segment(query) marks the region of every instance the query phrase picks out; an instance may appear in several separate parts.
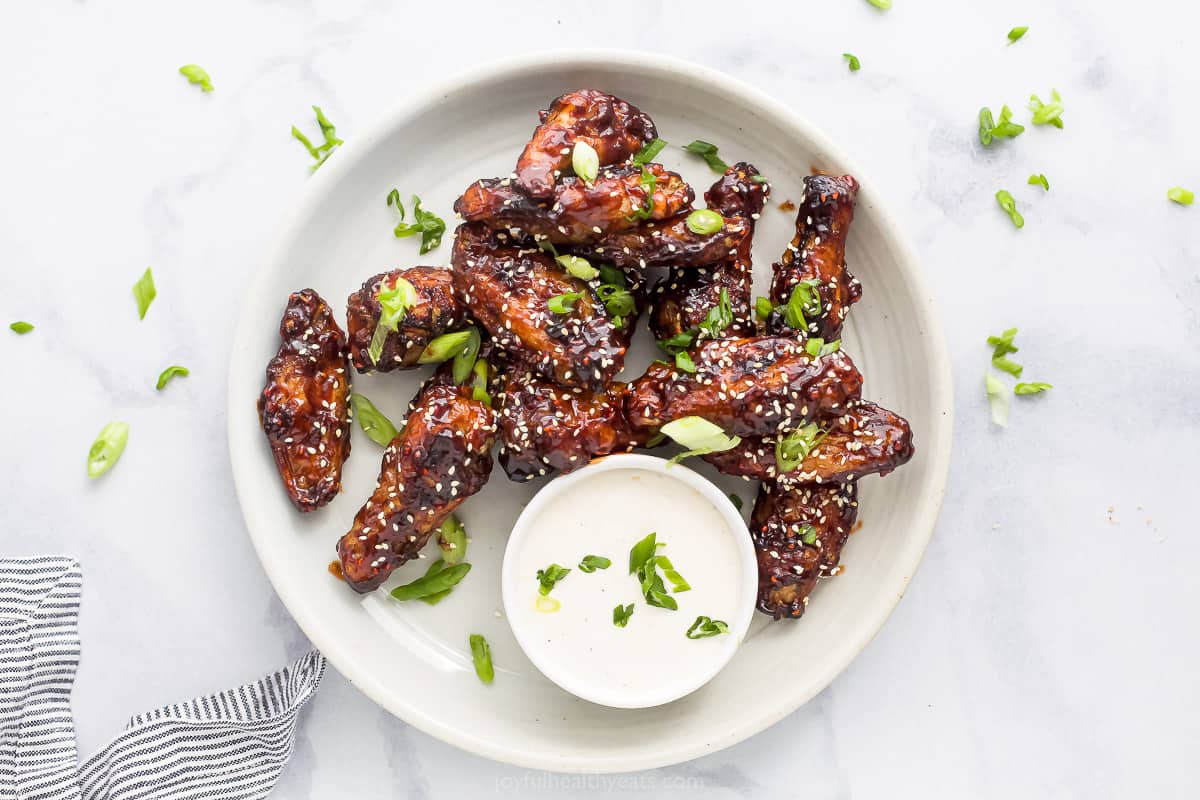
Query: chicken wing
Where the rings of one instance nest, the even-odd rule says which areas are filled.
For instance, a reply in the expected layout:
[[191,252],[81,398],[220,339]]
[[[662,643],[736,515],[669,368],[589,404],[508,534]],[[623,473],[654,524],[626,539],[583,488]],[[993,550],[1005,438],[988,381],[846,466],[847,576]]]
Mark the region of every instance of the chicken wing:
[[468,497],[482,489],[492,470],[491,450],[496,428],[494,411],[486,404],[473,399],[470,385],[454,386],[449,367],[443,367],[420,388],[402,429],[385,450],[376,489],[357,514],[350,530],[338,541],[337,550],[345,580],[359,593],[371,591],[383,583],[395,568],[416,557],[433,532]]
[[478,221],[517,235],[524,234],[556,244],[587,244],[599,241],[606,235],[637,228],[643,219],[660,220],[672,217],[691,207],[694,196],[692,189],[681,177],[657,164],[651,163],[644,166],[626,164],[602,169],[594,182],[589,184],[576,177],[563,178],[554,188],[550,197],[544,200],[535,199],[509,178],[482,179],[471,185],[455,203],[454,210],[468,222]]
[[764,482],[761,487],[751,518],[750,528],[757,555],[759,571],[758,609],[776,619],[801,617],[818,579],[838,574],[841,551],[854,525],[858,510],[855,484],[830,484],[783,487]]
[[[426,265],[376,275],[364,282],[361,289],[350,295],[347,304],[347,318],[351,359],[354,367],[361,373],[374,370],[384,372],[415,367],[421,354],[431,340],[442,334],[459,328],[466,323],[466,310],[454,295],[452,273],[446,269]],[[379,295],[385,280],[388,288],[394,287],[398,278],[405,280],[415,289],[416,304],[407,309],[396,330],[388,333],[384,342],[378,364],[373,364],[368,352],[381,314]]]
[[697,234],[686,225],[687,213],[682,213],[661,221],[648,221],[628,230],[606,234],[590,245],[566,248],[571,251],[598,261],[609,262],[622,269],[652,266],[694,268],[710,265],[737,255],[738,249],[750,239],[751,231],[748,221],[737,217],[725,216],[722,228],[714,233]]
[[[845,248],[859,185],[852,176],[811,175],[804,180],[804,192],[798,205],[795,236],[774,268],[770,299],[777,307],[787,304],[796,286],[808,280],[820,304],[820,312],[805,317],[809,334],[828,340],[839,339],[843,323],[851,305],[861,299],[861,283],[848,272],[845,262]],[[790,330],[783,314],[776,310],[768,320],[768,331],[781,334]]]
[[601,166],[619,163],[628,159],[658,135],[650,117],[625,101],[594,89],[581,89],[564,94],[552,102],[549,108],[539,114],[541,122],[517,162],[515,176],[518,184],[535,197],[548,197],[552,192],[556,176],[571,165],[575,142],[585,142],[596,151]]
[[908,462],[914,454],[911,428],[904,418],[872,402],[860,401],[822,425],[824,434],[795,468],[787,472],[780,471],[776,452],[779,435],[746,438],[737,446],[729,450],[705,455],[704,459],[724,473],[756,480],[773,481],[782,486],[810,483],[848,482],[873,473],[885,474]]
[[342,466],[350,451],[348,396],[349,392],[346,340],[327,303],[310,288],[291,294],[280,325],[281,345],[266,369],[266,384],[258,400],[260,421],[290,500],[302,512],[310,512],[330,502],[340,490]]
[[[594,294],[591,284],[568,275],[550,257],[535,248],[523,249],[512,244],[505,233],[494,233],[480,223],[469,223],[458,228],[452,257],[456,294],[489,333],[497,346],[533,368],[540,375],[565,386],[596,390],[604,388],[622,368],[634,325],[633,317],[624,317],[618,327],[606,308],[606,302]],[[551,311],[552,299],[558,306],[566,313]]]
[[499,423],[499,461],[509,478],[515,481],[524,481],[556,472],[567,473],[587,464],[593,457],[628,451],[645,443],[648,437],[645,433],[632,431],[625,414],[626,383],[616,382],[597,392],[562,388],[528,375],[510,371],[500,400]]
[[712,310],[720,307],[722,289],[728,299],[730,324],[721,332],[721,337],[745,336],[754,333],[754,315],[751,305],[752,284],[751,241],[754,225],[769,195],[769,186],[753,165],[743,162],[730,167],[705,194],[707,206],[725,216],[745,220],[750,232],[735,248],[735,254],[716,262],[710,267],[676,267],[654,288],[654,305],[650,317],[650,326],[656,339],[663,340],[694,331],[699,339],[707,333],[700,327]]
[[848,356],[840,350],[815,358],[807,354],[803,340],[791,337],[764,337],[704,341],[690,352],[697,372],[693,374],[657,361],[632,383],[627,404],[628,417],[635,429],[656,430],[667,422],[687,416],[700,416],[736,436],[760,436],[797,427],[814,419],[839,413],[861,395],[862,376]]

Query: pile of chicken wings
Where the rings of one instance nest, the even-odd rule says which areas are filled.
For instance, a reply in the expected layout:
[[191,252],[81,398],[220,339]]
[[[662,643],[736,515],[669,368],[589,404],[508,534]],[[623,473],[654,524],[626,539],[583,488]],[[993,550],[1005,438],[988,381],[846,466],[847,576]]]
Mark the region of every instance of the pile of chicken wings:
[[[702,456],[721,472],[761,482],[750,525],[759,563],[758,608],[777,619],[800,617],[819,578],[838,573],[841,550],[857,519],[856,481],[864,475],[889,472],[913,457],[912,435],[906,419],[861,397],[862,374],[836,342],[862,287],[846,268],[845,248],[859,186],[852,176],[811,175],[797,204],[795,236],[775,264],[769,298],[752,302],[751,241],[771,188],[751,163],[734,163],[703,195],[720,227],[688,225],[696,194],[681,176],[643,157],[658,135],[652,119],[629,103],[598,90],[580,89],[553,100],[508,177],[481,179],[465,189],[453,208],[463,221],[455,232],[450,267],[416,266],[370,277],[348,300],[347,338],[326,303],[309,288],[291,295],[280,328],[282,341],[258,403],[262,424],[288,494],[299,511],[310,512],[329,502],[340,489],[342,464],[349,455],[349,372],[408,370],[428,361],[431,342],[474,325],[482,339],[473,366],[445,360],[414,396],[403,426],[384,451],[377,486],[336,546],[346,583],[361,593],[373,590],[397,567],[414,558],[445,519],[491,477],[493,449],[508,479],[522,481],[578,469],[595,457],[659,445],[664,424],[698,416],[740,439],[736,447]],[[643,311],[655,338],[675,359],[658,361],[629,383],[616,380]],[[403,285],[410,291],[401,317],[376,333],[385,316],[383,296]],[[595,151],[600,165],[595,176],[574,174],[571,155],[580,142]]]

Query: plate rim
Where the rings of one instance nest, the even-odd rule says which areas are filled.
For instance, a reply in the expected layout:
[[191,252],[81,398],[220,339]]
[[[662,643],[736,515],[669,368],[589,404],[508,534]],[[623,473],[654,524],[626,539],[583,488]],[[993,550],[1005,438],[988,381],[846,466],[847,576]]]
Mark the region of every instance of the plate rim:
[[[947,487],[953,440],[954,407],[952,372],[941,316],[922,265],[902,228],[857,164],[819,128],[764,91],[729,74],[689,60],[659,54],[612,48],[542,50],[488,61],[463,70],[396,103],[364,127],[363,133],[338,148],[317,173],[309,177],[296,203],[284,213],[245,289],[232,344],[227,374],[226,435],[234,488],[242,518],[259,562],[284,608],[313,644],[355,688],[402,721],[443,742],[495,761],[532,769],[582,773],[604,773],[652,769],[677,764],[720,751],[764,731],[801,707],[831,684],[867,646],[890,617],[917,572],[936,526]],[[681,82],[704,84],[723,93],[738,96],[745,105],[755,107],[797,131],[857,178],[864,193],[873,198],[872,212],[885,239],[894,244],[893,256],[920,299],[918,322],[924,330],[929,349],[932,380],[929,403],[937,412],[935,428],[922,434],[934,446],[924,452],[929,461],[929,496],[919,498],[914,534],[896,562],[905,569],[898,585],[879,589],[891,597],[875,621],[860,628],[813,688],[779,701],[765,714],[731,720],[729,729],[714,737],[698,736],[673,747],[623,756],[562,758],[549,765],[544,758],[519,748],[468,735],[405,701],[369,671],[356,667],[354,655],[340,647],[330,623],[319,616],[296,612],[298,591],[290,587],[250,523],[234,426],[247,400],[234,394],[240,349],[253,327],[263,323],[251,314],[251,298],[261,295],[268,278],[265,266],[276,262],[331,183],[367,155],[377,141],[406,120],[426,112],[434,104],[481,81],[514,77],[532,70],[614,68],[667,75]]]

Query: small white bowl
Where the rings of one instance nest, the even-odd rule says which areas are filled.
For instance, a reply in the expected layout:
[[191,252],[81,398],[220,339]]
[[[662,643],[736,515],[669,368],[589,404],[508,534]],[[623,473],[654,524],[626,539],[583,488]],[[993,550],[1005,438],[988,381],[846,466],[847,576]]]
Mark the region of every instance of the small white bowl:
[[[750,626],[756,601],[757,567],[755,550],[744,519],[723,491],[693,470],[654,456],[639,454],[619,454],[598,459],[576,471],[551,481],[532,499],[516,521],[505,550],[501,574],[502,603],[513,634],[527,657],[545,676],[567,692],[594,703],[617,708],[645,708],[666,704],[692,693],[714,678],[735,655]],[[611,542],[593,540],[575,543],[577,548],[611,557],[612,563],[601,578],[612,591],[601,604],[636,600],[635,612],[625,629],[616,629],[608,619],[588,620],[586,640],[573,642],[553,641],[547,626],[561,621],[530,610],[537,593],[528,564],[522,565],[522,556],[539,519],[559,496],[613,471],[632,471],[662,476],[691,489],[717,512],[736,555],[732,559],[715,557],[703,563],[709,582],[723,578],[740,582],[733,613],[728,615],[729,631],[702,644],[687,644],[682,632],[693,620],[692,612],[705,609],[692,603],[690,612],[684,608],[691,594],[673,595],[681,605],[680,611],[664,611],[646,606],[633,576],[627,575],[627,544],[614,550]],[[702,658],[682,658],[673,669],[657,669],[650,658],[645,669],[663,678],[640,686],[615,686],[599,677],[606,659],[597,656],[597,671],[589,674],[563,657],[563,648],[583,645],[616,648],[631,658],[647,655],[633,646],[637,636],[645,636],[645,627],[630,631],[637,625],[656,625],[659,631],[667,619],[679,630],[679,642],[685,647],[705,647]],[[594,592],[601,581],[582,574],[571,574],[560,586],[574,592]],[[675,531],[663,553],[673,558],[682,573],[694,571],[678,565],[678,557],[689,545]],[[581,509],[582,514],[620,515],[624,507],[618,490],[604,508]],[[565,544],[547,555],[578,571],[571,559],[582,557]],[[628,527],[641,539],[641,528],[657,528],[628,520]],[[583,626],[572,625],[559,629],[578,636]],[[649,622],[646,616],[663,614],[657,622]],[[627,527],[623,518],[617,527]],[[557,586],[554,595],[564,594]]]

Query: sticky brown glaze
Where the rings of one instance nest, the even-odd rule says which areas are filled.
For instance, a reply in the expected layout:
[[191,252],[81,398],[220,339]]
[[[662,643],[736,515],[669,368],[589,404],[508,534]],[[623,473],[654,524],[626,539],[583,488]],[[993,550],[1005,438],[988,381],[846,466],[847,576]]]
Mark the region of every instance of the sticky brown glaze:
[[[350,295],[347,302],[347,318],[351,360],[357,372],[402,370],[415,367],[422,352],[433,338],[463,326],[466,321],[466,310],[454,295],[452,275],[449,269],[427,266],[416,267],[377,274],[364,282],[361,289]],[[369,349],[380,315],[381,307],[378,299],[382,283],[386,278],[388,287],[392,289],[399,278],[409,281],[416,291],[417,303],[407,310],[396,331],[388,333],[377,366],[371,363]]]
[[738,446],[729,450],[702,456],[724,474],[741,476],[751,480],[775,481],[781,485],[851,481],[869,474],[886,474],[910,461],[914,453],[911,428],[904,418],[874,403],[861,400],[841,415],[820,423],[828,432],[798,466],[790,472],[779,472],[776,456],[777,435],[744,438]]
[[730,167],[705,194],[707,207],[725,216],[745,220],[750,230],[735,249],[735,254],[716,262],[710,267],[676,267],[655,286],[650,322],[651,329],[656,339],[662,340],[694,330],[700,338],[707,334],[698,327],[719,303],[722,289],[729,298],[732,322],[722,333],[722,337],[746,336],[755,331],[754,313],[751,302],[752,284],[751,239],[755,223],[769,195],[769,183],[753,180],[759,173],[753,165],[741,162]]
[[[778,619],[797,619],[803,614],[819,578],[833,576],[840,572],[840,554],[857,518],[856,488],[854,484],[831,484],[782,487],[765,482],[761,487],[751,518],[750,528],[758,559],[759,579],[757,606],[759,610]],[[803,542],[804,533],[809,534],[810,544]]]
[[646,219],[659,220],[670,218],[691,207],[694,196],[692,189],[678,174],[652,163],[643,168],[656,179],[652,192],[642,183],[643,167],[627,164],[602,169],[594,182],[589,184],[576,177],[565,178],[555,186],[550,197],[544,200],[535,199],[509,178],[480,180],[470,186],[455,203],[454,209],[464,220],[484,222],[491,227],[507,230],[515,235],[526,234],[558,244],[590,244],[614,233],[638,228],[642,218],[637,212],[650,208]]
[[[845,257],[846,242],[859,185],[852,176],[812,175],[804,179],[804,191],[798,206],[795,236],[773,269],[771,300],[777,307],[787,303],[795,286],[803,280],[818,280],[816,290],[821,300],[821,312],[818,318],[808,320],[808,333],[829,341],[840,337],[842,325],[851,305],[861,298],[862,286],[846,268]],[[783,333],[789,330],[782,314],[775,311],[768,320],[768,330],[774,333]]]
[[656,430],[667,422],[687,416],[700,416],[736,436],[760,436],[799,426],[816,418],[838,414],[860,396],[863,378],[849,357],[840,350],[818,358],[810,357],[800,339],[789,337],[763,337],[704,341],[690,352],[697,371],[693,375],[657,361],[632,383],[627,404],[628,417],[635,429]]
[[644,444],[647,438],[644,432],[634,433],[625,415],[626,383],[614,382],[604,390],[593,392],[577,389],[565,389],[531,376],[510,373],[499,403],[499,462],[511,481],[524,481],[558,472],[567,473],[585,465],[594,457],[627,451]]
[[[496,234],[480,223],[469,223],[458,228],[452,257],[456,294],[489,333],[497,346],[532,368],[538,374],[564,386],[600,390],[621,370],[634,325],[631,320],[617,328],[587,282],[571,277],[557,265],[554,259],[537,249],[512,246],[504,233]],[[548,300],[569,292],[582,293],[569,313],[559,315],[549,310]]]
[[655,126],[649,117],[624,100],[594,89],[581,89],[564,94],[552,102],[549,108],[539,113],[541,121],[518,160],[515,173],[517,183],[534,197],[545,198],[552,193],[557,174],[568,170],[572,162],[572,152],[576,142],[586,142],[596,150],[601,166],[619,163],[628,159],[657,136]]
[[465,499],[482,489],[492,470],[491,450],[496,428],[494,411],[487,405],[472,399],[470,386],[456,387],[445,367],[426,382],[418,393],[402,429],[385,450],[376,488],[354,519],[351,529],[338,541],[337,550],[346,582],[359,592],[371,591],[383,583],[395,568],[416,557],[431,535]]
[[258,400],[260,422],[269,442],[275,462],[291,502],[302,512],[310,512],[330,502],[340,490],[342,466],[350,451],[348,396],[349,388],[346,340],[327,303],[310,288],[290,295],[279,329],[282,340],[276,355],[267,365],[265,386]]
[[575,247],[567,246],[566,250],[596,261],[609,262],[620,268],[644,267],[699,267],[714,264],[737,255],[738,248],[745,244],[751,234],[749,222],[737,217],[725,217],[722,229],[712,234],[695,234],[686,225],[687,212],[665,220],[644,222],[628,230],[605,235],[591,245]]

